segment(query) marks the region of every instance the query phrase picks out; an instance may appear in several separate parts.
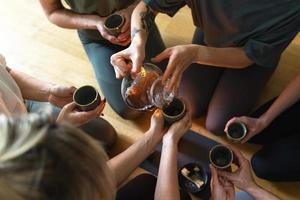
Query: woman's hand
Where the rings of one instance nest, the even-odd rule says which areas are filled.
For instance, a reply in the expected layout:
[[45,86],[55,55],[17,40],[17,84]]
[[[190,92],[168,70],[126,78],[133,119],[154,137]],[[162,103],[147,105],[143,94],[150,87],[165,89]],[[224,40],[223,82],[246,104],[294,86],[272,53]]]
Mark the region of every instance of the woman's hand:
[[161,132],[161,134],[164,130],[164,118],[161,110],[157,109],[153,114],[151,118],[150,130],[157,132]]
[[229,181],[223,177],[221,177],[218,175],[218,171],[211,165],[210,164],[211,176],[212,174],[210,186],[211,186],[211,192],[212,196],[211,199],[214,200],[234,200],[235,198],[235,192],[234,185]]
[[179,120],[181,121],[176,122],[173,124],[171,126],[168,130],[163,137],[163,142],[171,142],[178,143],[181,137],[191,128],[192,124],[191,114],[189,109],[187,106],[186,114],[183,119]]
[[245,138],[241,141],[241,143],[245,143],[250,139],[261,132],[264,128],[268,126],[268,124],[262,119],[264,118],[253,118],[242,116],[244,117],[235,117],[228,121],[225,127],[225,130],[224,130],[227,134],[228,128],[228,127],[231,123],[240,122],[245,124],[248,130],[248,131]]
[[97,24],[97,28],[101,34],[103,38],[104,38],[113,44],[119,45],[122,46],[126,46],[130,44],[131,40],[130,34],[131,16],[134,9],[135,5],[132,5],[122,10],[115,12],[115,13],[120,15],[124,17],[125,21],[121,29],[121,34],[117,37],[114,36],[109,34],[106,30],[104,26],[104,25],[106,18],[107,17],[100,17],[99,23]]
[[196,63],[197,61],[197,57],[199,50],[199,45],[195,45],[192,44],[188,45],[181,45],[169,48],[168,48],[160,54],[151,60],[156,63],[166,59],[170,59],[169,60],[165,73],[164,71],[163,80],[163,82],[166,82],[169,78],[170,80],[168,86],[167,86],[169,90],[172,90],[177,91],[179,87],[181,79],[183,73],[192,63]]
[[58,117],[57,120],[58,123],[63,122],[67,122],[75,126],[80,126],[86,123],[95,118],[99,117],[103,110],[104,109],[106,100],[103,100],[97,108],[91,111],[86,112],[82,111],[78,111],[76,108],[76,104],[73,102],[68,104],[64,106],[60,112]]
[[67,104],[71,103],[73,100],[73,95],[76,89],[75,87],[71,86],[67,86],[53,85],[55,86],[51,86],[49,90],[49,94],[48,101],[52,104],[56,106],[61,108],[65,106]]
[[252,175],[251,168],[249,161],[245,158],[239,150],[231,146],[230,148],[234,153],[236,157],[238,162],[237,165],[239,166],[237,170],[234,172],[228,172],[220,170],[218,172],[219,176],[221,176],[225,178],[231,182],[237,187],[242,190],[247,191],[252,188],[257,187],[257,186]]
[[145,56],[145,49],[144,45],[134,40],[128,48],[115,54],[111,56],[111,63],[114,68],[116,76],[118,79],[130,74],[134,77],[136,74],[140,72],[142,65],[143,67],[143,63]]

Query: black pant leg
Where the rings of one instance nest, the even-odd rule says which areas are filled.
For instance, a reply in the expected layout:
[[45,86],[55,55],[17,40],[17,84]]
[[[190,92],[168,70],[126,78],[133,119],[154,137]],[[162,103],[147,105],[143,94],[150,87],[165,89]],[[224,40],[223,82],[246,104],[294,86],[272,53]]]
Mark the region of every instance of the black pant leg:
[[263,146],[264,147],[252,156],[251,162],[253,170],[258,177],[264,179],[271,181],[300,181],[300,155],[299,157],[300,151],[300,131],[292,133],[289,133],[289,136],[280,139],[270,144]]

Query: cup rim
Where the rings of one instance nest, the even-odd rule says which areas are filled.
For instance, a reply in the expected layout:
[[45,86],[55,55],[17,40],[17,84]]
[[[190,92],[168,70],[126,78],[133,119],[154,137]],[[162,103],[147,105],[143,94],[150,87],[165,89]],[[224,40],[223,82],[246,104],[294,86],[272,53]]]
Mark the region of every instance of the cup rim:
[[[218,144],[214,146],[214,148],[213,146],[209,152],[209,160],[211,164],[215,167],[219,169],[225,169],[229,167],[230,167],[233,162],[233,158],[234,156],[233,152],[230,148],[226,146],[221,144]],[[227,148],[230,152],[231,156],[231,160],[230,160],[229,164],[225,165],[226,166],[221,167],[215,164],[212,160],[211,155],[212,151],[216,149],[217,148],[219,147],[223,147]]]
[[[244,132],[243,130],[243,134],[242,136],[238,138],[234,138],[230,135],[228,129],[226,135],[228,139],[233,140],[231,141],[236,141],[238,142],[242,140],[246,137],[247,132],[247,128],[245,124],[240,122],[235,122],[231,124],[237,123],[235,124],[240,124],[243,128]],[[229,127],[231,125],[230,123]]]
[[[85,85],[83,86],[82,86],[75,90],[74,94],[73,95],[73,99],[74,103],[78,106],[87,106],[91,105],[97,101],[98,97],[98,95],[101,102],[101,97],[99,93],[95,87],[90,85]],[[84,87],[89,87],[94,89],[96,93],[96,94],[95,98],[90,103],[86,104],[81,104],[76,102],[75,100],[75,96],[78,91],[83,88],[86,88]]]
[[[123,26],[123,25],[125,21],[125,18],[121,15],[116,13],[112,13],[114,14],[110,14],[109,17],[108,15],[104,23],[105,30],[106,29],[111,31],[118,30]],[[107,19],[113,16],[115,16],[113,15],[120,16],[122,20],[120,25],[114,28],[110,28],[106,26],[106,23]]]
[[174,96],[173,102],[176,98],[177,99],[183,104],[183,108],[181,112],[182,113],[180,113],[177,115],[173,116],[169,115],[164,112],[164,109],[162,109],[163,113],[163,115],[169,118],[173,119],[183,114],[184,114],[185,110],[186,110],[186,106],[184,102],[181,98],[175,97]]

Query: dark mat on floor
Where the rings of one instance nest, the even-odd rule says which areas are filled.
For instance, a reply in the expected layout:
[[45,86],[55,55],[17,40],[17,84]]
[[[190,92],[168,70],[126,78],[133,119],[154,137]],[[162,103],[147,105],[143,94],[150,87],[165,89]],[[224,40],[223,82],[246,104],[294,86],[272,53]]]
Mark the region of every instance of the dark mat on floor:
[[[210,149],[218,143],[191,130],[190,129],[186,135],[182,138],[179,144],[178,163],[178,169],[185,165],[189,163],[198,163],[203,166],[207,173],[209,178],[208,183],[204,189],[204,190],[195,195],[205,200],[210,198],[210,177],[209,160],[208,155]],[[157,146],[156,151],[143,162],[140,167],[156,175],[158,174],[158,169],[160,160],[161,150],[161,144]]]

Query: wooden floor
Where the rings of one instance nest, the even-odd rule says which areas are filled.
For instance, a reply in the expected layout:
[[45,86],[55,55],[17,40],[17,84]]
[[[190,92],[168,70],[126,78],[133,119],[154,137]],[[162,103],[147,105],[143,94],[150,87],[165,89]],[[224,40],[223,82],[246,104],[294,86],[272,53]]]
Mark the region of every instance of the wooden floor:
[[[92,84],[98,87],[90,65],[74,30],[63,30],[49,23],[43,13],[38,1],[34,0],[28,0],[24,1],[16,0],[12,0],[8,1],[0,0],[0,52],[6,56],[9,66],[21,70],[41,79],[61,84],[68,84],[79,86],[86,84]],[[279,66],[275,74],[266,87],[263,96],[259,102],[263,102],[272,97],[278,95],[283,88],[300,70],[300,35],[299,34],[283,55]],[[172,19],[164,15],[159,15],[157,21],[167,46],[179,44],[190,43],[194,29],[188,8],[184,8]],[[111,122],[117,130],[119,135],[119,140],[115,150],[118,151],[124,149],[130,144],[141,136],[147,128],[149,124],[149,115],[134,122],[130,121],[126,121],[117,116],[108,105],[105,109],[105,118]],[[300,199],[300,183],[274,183],[257,179],[262,186],[286,200],[293,200]],[[218,141],[226,143],[225,139],[214,137],[202,127],[204,119],[199,119],[194,121],[193,126],[193,130]],[[240,147],[248,158],[260,147],[247,144]],[[284,163],[277,163],[281,165],[284,171]]]

